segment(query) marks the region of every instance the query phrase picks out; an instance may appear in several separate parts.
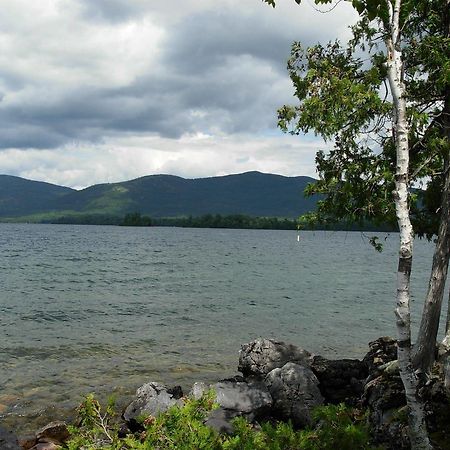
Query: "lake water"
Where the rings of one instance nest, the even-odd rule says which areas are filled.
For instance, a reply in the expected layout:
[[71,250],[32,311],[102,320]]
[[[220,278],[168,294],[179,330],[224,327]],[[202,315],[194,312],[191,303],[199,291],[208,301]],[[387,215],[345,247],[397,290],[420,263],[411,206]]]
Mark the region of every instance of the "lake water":
[[[94,391],[103,396],[113,391],[124,399],[138,386],[152,380],[181,385],[187,389],[194,380],[212,381],[236,373],[240,345],[260,336],[282,339],[328,357],[363,357],[369,341],[383,335],[395,335],[393,312],[398,235],[377,235],[386,240],[384,253],[377,253],[360,232],[301,232],[299,243],[295,231],[239,230],[12,224],[0,224],[0,267],[1,273],[0,324],[2,335],[0,343],[0,421],[20,432],[60,417],[80,401],[82,395]],[[420,311],[430,269],[433,247],[425,241],[416,241],[413,274],[413,295],[416,311]]]

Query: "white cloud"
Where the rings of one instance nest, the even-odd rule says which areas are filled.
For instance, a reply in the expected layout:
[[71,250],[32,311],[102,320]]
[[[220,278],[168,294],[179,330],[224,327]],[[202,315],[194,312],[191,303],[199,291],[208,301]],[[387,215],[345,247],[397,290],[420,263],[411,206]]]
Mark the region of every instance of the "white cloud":
[[256,138],[252,136],[207,136],[199,134],[195,136],[186,135],[176,141],[153,136],[132,136],[109,140],[101,145],[91,146],[87,148],[74,144],[61,149],[38,150],[34,149],[10,149],[0,152],[0,166],[5,173],[80,189],[96,183],[122,181],[156,173],[172,174],[189,178],[213,176],[256,170],[290,176],[302,175],[315,176],[314,157],[317,150],[324,147],[320,141],[296,139],[292,136],[273,136]]

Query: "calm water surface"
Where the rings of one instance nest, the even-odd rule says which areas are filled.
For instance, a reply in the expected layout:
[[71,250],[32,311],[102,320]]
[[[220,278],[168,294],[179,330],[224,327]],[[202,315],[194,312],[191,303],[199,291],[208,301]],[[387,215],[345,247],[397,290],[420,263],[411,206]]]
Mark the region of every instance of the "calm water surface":
[[[33,427],[64,414],[78,402],[83,394],[94,391],[101,396],[114,391],[125,399],[138,385],[153,380],[182,385],[186,389],[195,380],[211,380],[236,373],[239,345],[260,336],[283,339],[328,357],[362,357],[371,339],[395,333],[393,316],[397,243],[397,234],[387,236],[384,253],[376,253],[359,232],[302,232],[299,243],[294,231],[226,230],[164,228],[130,228],[99,226],[0,224],[0,267],[1,273],[0,324],[2,335],[0,343],[0,420],[19,431]],[[432,244],[416,240],[413,280],[413,294],[418,312],[424,295],[432,257]]]

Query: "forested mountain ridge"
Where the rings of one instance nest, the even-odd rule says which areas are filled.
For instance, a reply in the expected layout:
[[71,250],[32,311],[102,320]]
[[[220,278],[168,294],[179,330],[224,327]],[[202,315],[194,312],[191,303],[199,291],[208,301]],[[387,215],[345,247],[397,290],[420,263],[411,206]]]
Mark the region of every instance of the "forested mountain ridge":
[[7,175],[0,175],[0,217],[12,217],[33,214],[41,212],[58,202],[60,198],[72,192],[77,192],[72,189],[44,182],[28,180],[19,177]]
[[317,198],[304,198],[303,191],[306,185],[314,180],[308,177],[292,177],[256,172],[249,172],[240,174],[206,178],[187,179],[171,175],[151,175],[124,182],[94,185],[82,190],[77,190],[0,174],[0,218],[24,217],[32,215],[59,214],[108,214],[120,216],[132,212],[137,212],[154,217],[200,216],[206,214],[243,214],[251,216],[296,218],[301,214],[315,209]]

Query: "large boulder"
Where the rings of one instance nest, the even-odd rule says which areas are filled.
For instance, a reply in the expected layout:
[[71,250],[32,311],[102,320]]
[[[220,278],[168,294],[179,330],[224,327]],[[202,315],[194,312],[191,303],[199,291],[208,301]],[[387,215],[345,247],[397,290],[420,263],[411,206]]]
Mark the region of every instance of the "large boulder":
[[319,381],[319,388],[324,398],[326,403],[338,404],[344,402],[351,405],[357,404],[363,392],[364,383],[368,375],[368,369],[366,364],[359,360],[350,359],[332,360],[327,359],[320,356],[315,356],[312,358],[311,369]]
[[318,386],[319,382],[312,370],[307,367],[292,363],[287,363],[281,368],[273,369],[265,378],[265,383],[273,399],[273,412],[279,417],[284,420],[291,420],[294,426],[299,427],[303,427],[311,424],[311,414],[313,409],[318,406],[322,405],[324,400],[321,394]]
[[137,418],[141,416],[156,416],[166,411],[171,407],[177,404],[181,406],[183,403],[180,399],[182,395],[181,389],[179,387],[168,389],[165,385],[155,382],[150,382],[138,388],[134,399],[128,406],[123,413],[123,417],[126,422],[132,425],[132,429],[136,424]]
[[249,343],[242,345],[240,350],[238,370],[246,377],[251,377],[264,378],[268,373],[274,369],[283,367],[286,363],[291,362],[305,366],[309,366],[311,359],[311,354],[305,350],[297,346],[280,341],[269,339],[259,338]]

